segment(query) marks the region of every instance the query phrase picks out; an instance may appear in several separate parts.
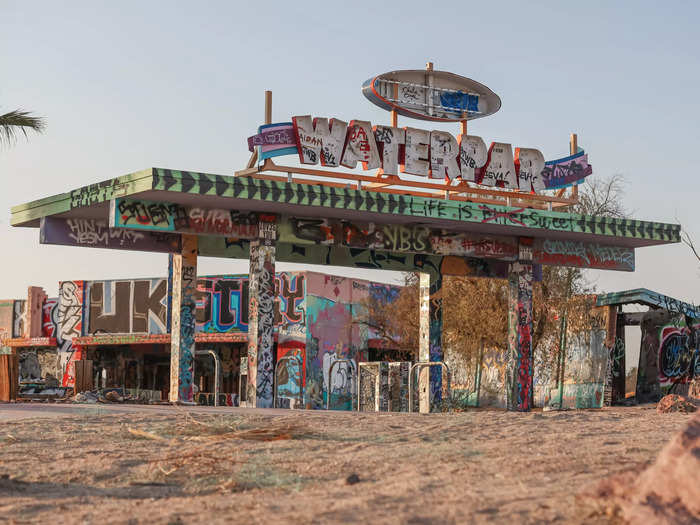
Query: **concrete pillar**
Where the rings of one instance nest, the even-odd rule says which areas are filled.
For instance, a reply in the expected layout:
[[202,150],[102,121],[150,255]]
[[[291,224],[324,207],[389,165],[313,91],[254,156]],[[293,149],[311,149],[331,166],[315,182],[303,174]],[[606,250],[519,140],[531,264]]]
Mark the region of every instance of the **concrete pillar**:
[[614,383],[613,374],[617,337],[616,339],[617,327],[617,319],[618,317],[617,306],[606,306],[606,334],[605,345],[608,351],[608,357],[606,365],[606,371],[603,401],[603,406],[610,407],[613,403],[613,395]]
[[507,374],[507,406],[509,410],[526,411],[531,410],[531,395],[533,387],[533,378],[532,329],[532,284],[533,278],[532,249],[530,244],[525,244],[521,238],[519,262],[511,263],[509,277],[509,328],[508,341],[509,353]]
[[273,216],[260,221],[258,237],[250,242],[249,308],[248,342],[248,383],[247,398],[248,406],[264,408],[273,407],[273,380],[274,364],[273,345],[275,285],[275,255],[276,223]]
[[[443,360],[442,343],[442,296],[441,292],[442,280],[442,275],[435,276],[425,273],[420,273],[420,311],[419,334],[419,360],[423,362],[435,362]],[[442,367],[426,367],[419,372],[419,412],[428,413],[433,405],[442,400]]]
[[172,284],[171,293],[171,348],[170,387],[169,400],[173,403],[193,403],[193,373],[195,346],[195,318],[197,267],[198,239],[196,235],[182,235],[182,253],[171,255],[169,267],[169,278]]

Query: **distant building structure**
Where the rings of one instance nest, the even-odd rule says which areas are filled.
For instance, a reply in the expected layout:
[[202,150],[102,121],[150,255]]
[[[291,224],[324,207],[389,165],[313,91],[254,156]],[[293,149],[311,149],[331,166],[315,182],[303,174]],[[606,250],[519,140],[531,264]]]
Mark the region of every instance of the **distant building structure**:
[[[30,287],[28,300],[0,300],[0,329],[5,334],[4,353],[16,355],[20,385],[25,394],[31,396],[33,390],[60,397],[68,387],[81,391],[86,384],[93,388],[115,387],[146,400],[167,401],[170,385],[171,281],[167,278],[60,281],[58,298],[48,298],[41,288]],[[369,327],[367,301],[370,296],[391,302],[399,293],[399,287],[362,280],[309,272],[280,272],[275,275],[275,297],[271,314],[274,318],[274,363],[281,362],[277,374],[279,405],[284,406],[298,399],[301,387],[305,408],[325,408],[330,390],[332,408],[351,409],[357,362],[375,359],[379,352],[384,358],[392,353]],[[249,275],[215,275],[197,277],[196,330],[194,336],[197,351],[213,350],[218,357],[220,370],[219,404],[234,405],[246,399],[247,352],[249,313]],[[215,362],[205,354],[196,358],[194,378],[195,403],[214,404],[215,380]],[[76,377],[84,374],[81,362],[90,361],[89,377]]]

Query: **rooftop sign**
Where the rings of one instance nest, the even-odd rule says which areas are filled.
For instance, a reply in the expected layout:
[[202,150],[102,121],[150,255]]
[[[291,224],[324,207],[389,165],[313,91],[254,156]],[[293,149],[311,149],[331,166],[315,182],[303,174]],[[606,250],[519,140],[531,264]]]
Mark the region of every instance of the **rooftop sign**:
[[492,142],[488,148],[480,136],[461,134],[456,137],[445,131],[375,125],[368,121],[353,120],[349,123],[335,118],[315,118],[307,115],[292,117],[292,121],[261,126],[258,134],[248,139],[249,149],[259,148],[257,157],[262,160],[282,155],[297,154],[302,164],[352,168],[360,166],[365,170],[379,170],[377,175],[411,175],[446,181],[464,181],[481,185],[531,192],[563,188],[580,182],[593,171],[584,151],[562,159],[546,162],[539,149],[515,147],[508,143]]
[[[494,114],[501,106],[500,98],[487,87],[475,81],[452,73],[429,69],[396,71],[375,76],[364,83],[362,92],[371,102],[392,112],[392,125],[375,125],[365,120],[344,121],[336,118],[316,117],[310,115],[292,116],[291,122],[271,123],[258,127],[258,134],[248,138],[249,151],[255,152],[259,161],[290,154],[298,155],[300,163],[331,168],[345,167],[351,169],[376,170],[377,182],[393,177],[410,187],[413,179],[404,176],[425,177],[429,182],[444,184],[447,188],[465,182],[465,188],[475,185],[512,190],[527,194],[563,188],[579,183],[593,171],[583,150],[568,157],[547,162],[539,149],[498,142],[486,143],[481,137],[466,133],[466,121]],[[446,131],[396,126],[395,121],[398,114],[411,118],[428,121],[463,123],[462,132],[456,136]],[[332,176],[331,172],[320,172],[322,176]]]

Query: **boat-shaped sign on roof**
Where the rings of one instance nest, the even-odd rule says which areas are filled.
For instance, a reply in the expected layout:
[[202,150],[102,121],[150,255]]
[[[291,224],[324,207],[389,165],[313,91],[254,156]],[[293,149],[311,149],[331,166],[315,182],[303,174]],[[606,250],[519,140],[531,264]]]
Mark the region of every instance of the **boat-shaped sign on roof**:
[[491,115],[501,108],[501,98],[484,85],[471,79],[448,72],[427,70],[398,70],[378,75],[363,82],[362,91],[365,97],[378,106],[389,111],[395,111],[400,115],[421,120],[447,122],[470,120]]

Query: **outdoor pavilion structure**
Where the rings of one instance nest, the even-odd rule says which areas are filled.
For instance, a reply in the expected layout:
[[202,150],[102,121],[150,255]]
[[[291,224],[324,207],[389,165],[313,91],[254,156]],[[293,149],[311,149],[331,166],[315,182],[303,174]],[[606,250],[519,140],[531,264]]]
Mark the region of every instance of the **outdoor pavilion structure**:
[[[261,168],[243,170],[244,175],[230,176],[156,168],[151,168],[13,207],[10,214],[12,226],[40,228],[41,243],[165,252],[170,252],[169,276],[172,280],[170,402],[187,403],[193,402],[193,377],[197,256],[250,259],[250,315],[248,337],[248,406],[271,407],[273,398],[273,314],[275,261],[421,273],[420,338],[420,361],[442,361],[442,314],[450,305],[441,302],[443,276],[507,278],[509,282],[509,354],[507,372],[507,405],[511,410],[529,411],[533,378],[532,337],[532,284],[542,264],[633,271],[635,248],[680,242],[680,226],[639,220],[578,215],[565,211],[449,199],[442,195],[421,196],[310,181],[296,182],[291,172],[284,180],[260,177]],[[420,375],[420,410],[425,413],[443,392],[440,372]]]

